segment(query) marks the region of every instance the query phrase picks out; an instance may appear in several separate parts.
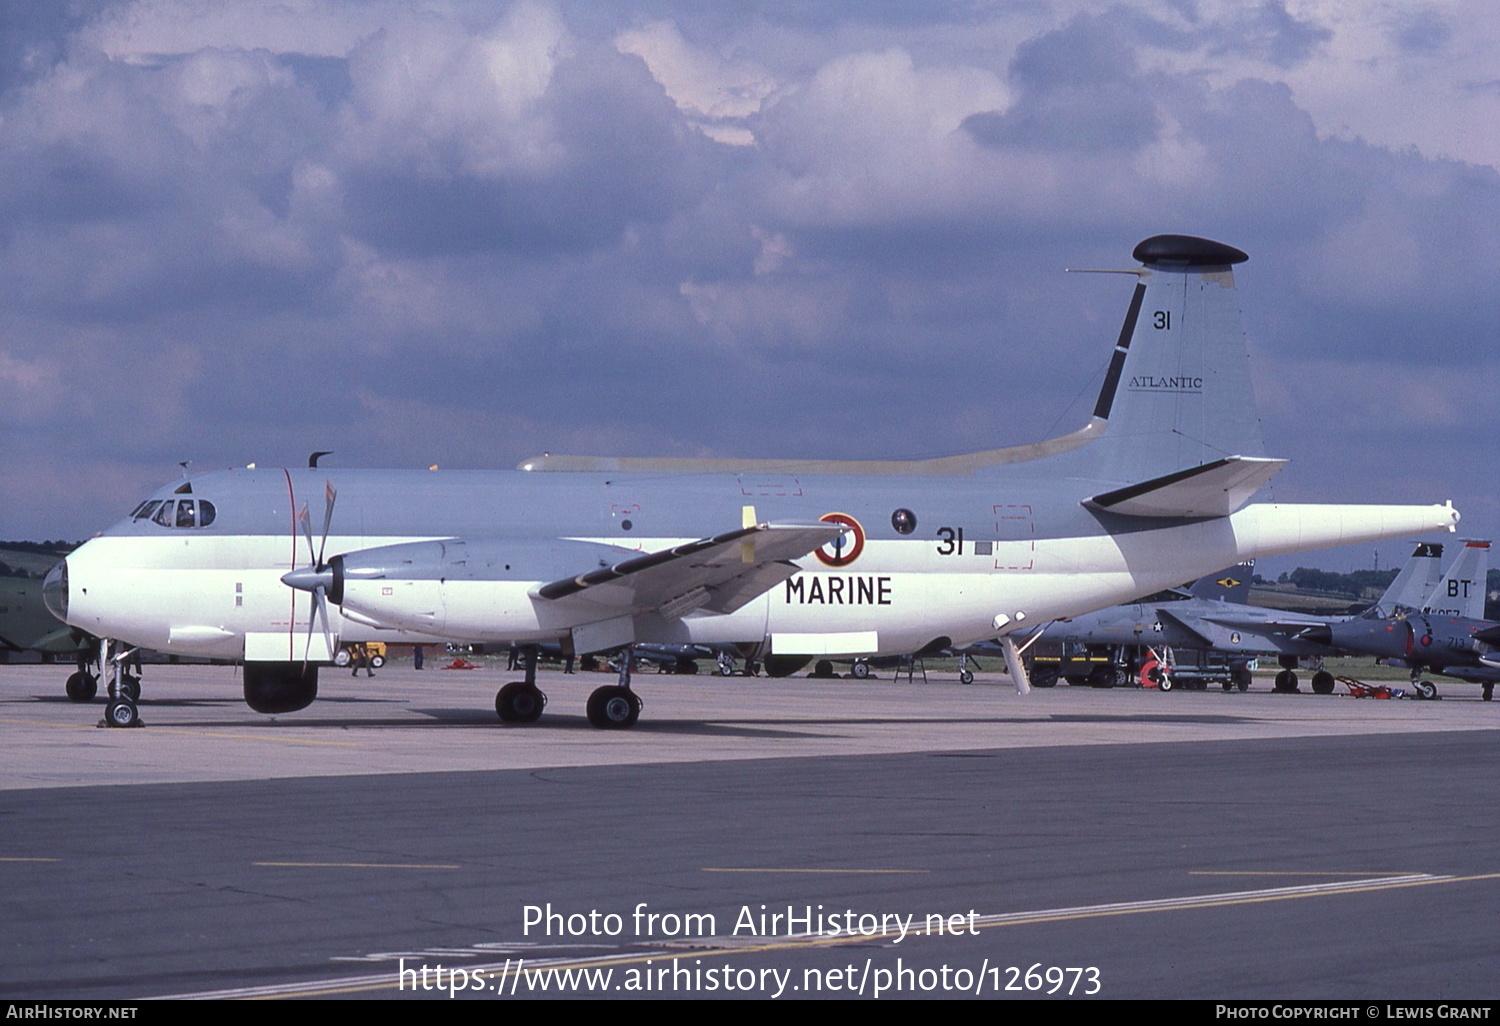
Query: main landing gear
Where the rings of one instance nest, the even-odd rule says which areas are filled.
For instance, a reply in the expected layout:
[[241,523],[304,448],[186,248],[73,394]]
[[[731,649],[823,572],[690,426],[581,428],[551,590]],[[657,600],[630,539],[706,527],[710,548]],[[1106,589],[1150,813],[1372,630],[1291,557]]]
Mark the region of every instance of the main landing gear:
[[[590,724],[599,729],[627,729],[637,722],[642,706],[641,700],[630,688],[633,653],[628,647],[619,654],[620,668],[618,684],[598,688],[590,696],[587,703],[587,713]],[[547,704],[547,695],[536,686],[537,646],[525,646],[520,649],[526,679],[505,684],[496,695],[495,708],[501,720],[508,723],[532,723],[540,718]]]
[[507,684],[501,688],[496,697],[496,711],[503,722],[531,723],[539,719],[547,703],[547,695],[536,686],[536,666],[538,651],[537,646],[526,646],[521,650],[526,679]]
[[587,705],[588,719],[593,726],[600,729],[627,729],[637,722],[642,706],[641,700],[630,688],[631,669],[633,660],[633,651],[628,647],[621,653],[619,677],[617,685],[600,687],[590,695]]

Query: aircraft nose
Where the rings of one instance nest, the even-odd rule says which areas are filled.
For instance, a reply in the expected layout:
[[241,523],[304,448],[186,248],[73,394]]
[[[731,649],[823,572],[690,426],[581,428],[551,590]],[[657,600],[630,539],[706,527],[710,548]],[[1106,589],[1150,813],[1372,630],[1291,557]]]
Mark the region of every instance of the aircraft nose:
[[42,592],[45,605],[58,620],[67,623],[69,590],[67,561],[65,558],[52,568],[44,579]]

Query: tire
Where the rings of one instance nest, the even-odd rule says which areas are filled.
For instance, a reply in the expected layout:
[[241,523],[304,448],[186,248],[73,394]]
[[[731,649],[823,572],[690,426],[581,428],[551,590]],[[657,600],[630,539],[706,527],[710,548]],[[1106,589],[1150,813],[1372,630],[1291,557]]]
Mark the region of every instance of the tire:
[[541,716],[546,704],[546,695],[535,687],[529,687],[523,680],[506,684],[496,695],[496,711],[503,722],[527,723],[534,722]]
[[628,689],[620,686],[606,686],[595,690],[588,699],[587,713],[590,724],[599,729],[627,729],[636,723],[641,709],[640,699]]
[[1059,678],[1056,669],[1044,669],[1033,673],[1031,679],[1032,687],[1043,688],[1054,688]]
[[972,671],[966,669],[961,671],[959,675],[960,683],[964,685],[971,685],[974,681],[974,675]]
[[341,648],[334,654],[334,664],[339,667],[348,667],[351,661],[350,653],[347,649]]
[[138,711],[136,705],[132,702],[113,700],[107,704],[105,718],[109,726],[124,728],[140,726]]
[[870,675],[870,665],[866,662],[856,661],[851,668],[851,673],[854,678],[860,680],[868,679]]
[[123,676],[120,686],[121,698],[133,704],[139,701],[141,691],[139,679],[128,674]]
[[1425,680],[1415,682],[1413,686],[1416,693],[1421,699],[1433,699],[1437,697],[1437,688],[1431,681]]
[[1298,679],[1295,673],[1289,669],[1283,669],[1276,674],[1274,690],[1283,693],[1296,693],[1298,689]]
[[82,671],[76,671],[67,679],[65,690],[68,698],[75,702],[85,703],[93,700],[97,694],[97,680],[89,674]]
[[1313,693],[1321,695],[1330,695],[1334,693],[1336,680],[1332,674],[1324,670],[1318,670],[1311,679],[1311,686]]
[[1169,675],[1161,674],[1160,679],[1157,683],[1158,689],[1163,692],[1170,692],[1177,686]]
[[378,669],[384,666],[386,662],[385,656],[380,655],[371,656],[370,663],[370,667],[373,669]]

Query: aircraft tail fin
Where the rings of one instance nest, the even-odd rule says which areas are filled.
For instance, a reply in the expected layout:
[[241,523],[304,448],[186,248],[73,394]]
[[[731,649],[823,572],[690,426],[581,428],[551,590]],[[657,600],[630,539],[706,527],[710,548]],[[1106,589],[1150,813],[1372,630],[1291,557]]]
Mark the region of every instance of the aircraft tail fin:
[[1384,593],[1374,608],[1382,616],[1394,615],[1400,611],[1418,609],[1434,591],[1443,573],[1443,560],[1444,544],[1421,542]]
[[1245,338],[1232,267],[1248,259],[1244,252],[1218,242],[1187,236],[1161,234],[1139,243],[1133,254],[1143,265],[1091,421],[1098,429],[1098,437],[1074,452],[1081,472],[1098,479],[1132,482],[1150,480],[1232,457],[1257,457],[1265,455],[1251,383]]
[[1194,597],[1229,602],[1243,605],[1248,603],[1249,593],[1253,575],[1254,561],[1249,561],[1201,578],[1190,585],[1188,590]]
[[1483,619],[1490,542],[1469,540],[1458,547],[1435,585],[1426,595],[1420,606],[1424,612],[1463,617],[1479,620]]

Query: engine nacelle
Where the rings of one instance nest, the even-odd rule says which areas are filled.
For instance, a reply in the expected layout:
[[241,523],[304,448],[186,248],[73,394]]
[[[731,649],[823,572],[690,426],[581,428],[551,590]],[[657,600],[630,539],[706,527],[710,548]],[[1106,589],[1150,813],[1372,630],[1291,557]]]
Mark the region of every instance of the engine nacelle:
[[245,662],[243,670],[243,685],[245,701],[253,711],[268,714],[276,714],[302,710],[316,699],[318,666],[311,664],[271,662]]

